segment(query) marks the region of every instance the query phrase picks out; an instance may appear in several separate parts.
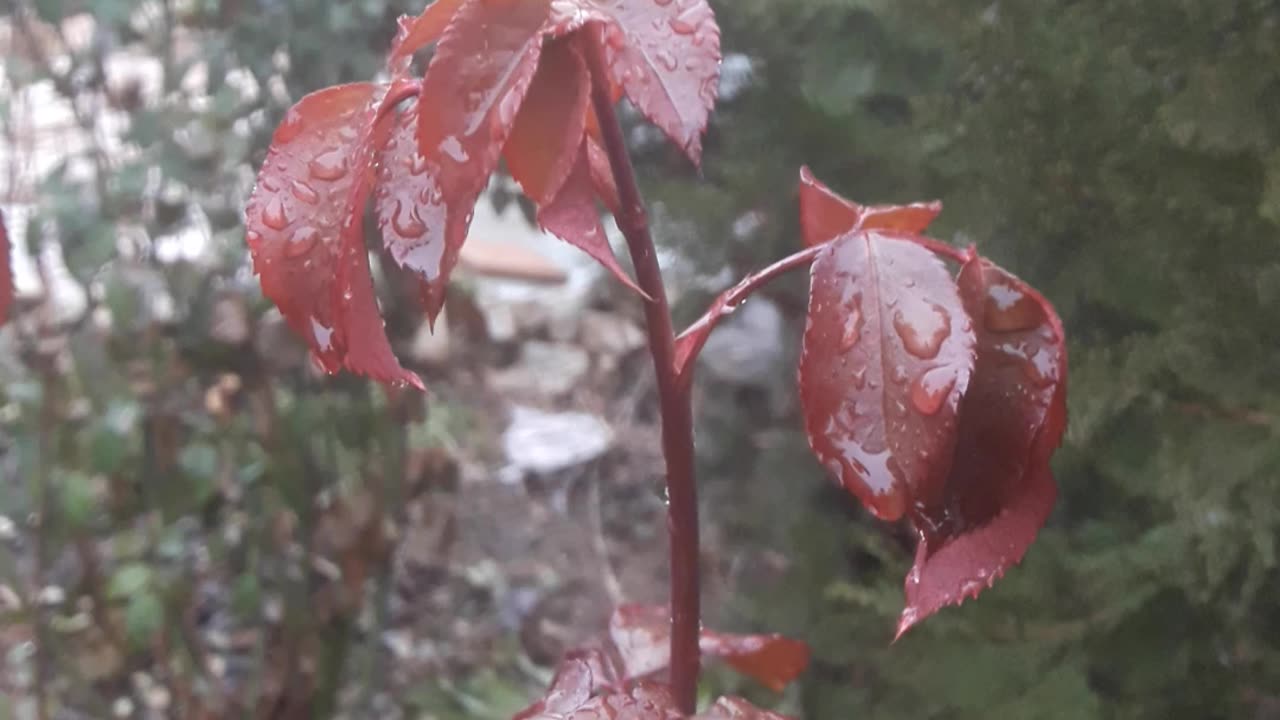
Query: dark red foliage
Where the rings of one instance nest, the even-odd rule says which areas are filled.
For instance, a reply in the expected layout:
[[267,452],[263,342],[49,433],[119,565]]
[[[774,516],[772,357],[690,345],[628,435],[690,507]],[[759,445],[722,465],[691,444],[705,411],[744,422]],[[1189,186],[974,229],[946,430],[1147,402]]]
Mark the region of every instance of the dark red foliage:
[[[809,649],[804,643],[775,634],[761,635],[744,635],[720,633],[703,629],[699,643],[703,656],[722,659],[736,670],[779,692],[798,677],[809,664]],[[614,655],[621,660],[621,675],[624,679],[652,677],[664,673],[670,663],[670,614],[667,606],[625,605],[616,609],[609,623],[609,637]]]
[[[1048,463],[1065,427],[1065,339],[1058,318],[1046,300],[1020,280],[972,252],[967,255],[917,234],[938,212],[934,205],[865,208],[842,199],[803,171],[801,181],[801,205],[806,245],[823,245],[812,267],[809,311],[800,366],[800,391],[810,443],[819,460],[880,519],[910,518],[920,537],[916,560],[906,582],[906,603],[897,634],[944,606],[976,595],[1022,557],[1051,510],[1056,493]],[[934,252],[965,261],[957,282]]]
[[962,405],[957,447],[944,496],[916,509],[914,518],[921,535],[915,562],[906,582],[906,605],[898,629],[899,635],[942,606],[975,596],[1020,559],[1049,515],[1057,494],[1048,459],[1058,446],[1066,424],[1066,358],[1063,328],[1051,305],[1025,283],[989,261],[975,256],[965,264],[957,281],[966,310],[974,318],[977,337],[975,372]]
[[[611,619],[607,641],[603,647],[577,650],[564,658],[545,696],[516,716],[514,720],[623,720],[676,720],[690,717],[679,712],[667,686],[661,681],[669,663],[669,612],[664,606],[628,605],[617,608]],[[719,657],[746,674],[779,691],[796,678],[808,663],[809,651],[804,644],[775,635],[734,635],[703,631],[701,644],[704,655]],[[738,698],[720,698],[711,709],[695,718],[735,718],[739,720],[788,720],[782,716],[763,711]]]
[[[612,254],[596,206],[597,199],[614,212],[620,204],[589,101],[589,76],[579,49],[583,42],[605,39],[609,78],[619,98],[625,94],[696,162],[719,77],[719,32],[706,0],[436,0],[417,17],[402,18],[386,64],[394,85],[354,84],[312,93],[292,108],[276,134],[245,216],[249,243],[264,289],[330,373],[342,367],[386,381],[421,385],[416,376],[399,367],[382,330],[359,227],[370,194],[389,257],[421,278],[427,314],[433,319],[442,306],[446,284],[469,230],[474,204],[503,156],[514,178],[538,207],[541,226],[585,251],[633,289],[638,289]],[[415,54],[437,44],[421,83],[408,79]]]
[[0,211],[0,325],[7,320],[9,308],[13,297],[13,284],[10,259],[11,249],[3,214]]

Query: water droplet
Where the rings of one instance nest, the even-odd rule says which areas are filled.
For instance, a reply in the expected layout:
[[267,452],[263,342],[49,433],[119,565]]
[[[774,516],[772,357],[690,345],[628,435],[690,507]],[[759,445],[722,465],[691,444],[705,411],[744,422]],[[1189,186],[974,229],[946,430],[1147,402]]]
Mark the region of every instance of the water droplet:
[[412,204],[397,200],[391,223],[396,233],[403,238],[415,238],[423,236],[428,228],[421,218],[416,207]]
[[663,68],[669,72],[675,72],[679,67],[679,62],[673,53],[665,50],[661,50],[656,53],[656,58],[658,62]]
[[443,140],[439,145],[439,149],[455,162],[461,164],[468,162],[471,158],[457,137],[451,135]]
[[284,251],[285,255],[292,258],[296,258],[308,253],[314,246],[318,240],[320,235],[319,231],[315,228],[310,226],[302,226],[293,233],[290,238],[290,242],[285,246]]
[[672,0],[654,0],[655,4],[661,7],[665,7],[671,4]]
[[290,221],[282,201],[279,197],[272,197],[268,202],[261,212],[261,219],[264,225],[274,230],[280,231],[287,227]]
[[318,203],[319,199],[319,195],[311,186],[304,182],[295,180],[291,185],[292,194],[299,200],[310,205],[314,205]]
[[857,389],[863,389],[866,384],[866,367],[860,367],[854,370],[851,378],[854,384]]
[[1053,385],[1059,375],[1058,362],[1054,352],[1047,348],[1041,348],[1025,362],[1026,374],[1033,384],[1039,387],[1047,387]]
[[913,384],[911,392],[912,405],[922,414],[932,416],[938,412],[956,384],[956,375],[954,369],[949,366],[938,366],[920,375]]
[[840,351],[847,352],[853,348],[857,343],[860,337],[862,323],[863,319],[860,307],[860,303],[855,300],[850,306],[848,315],[846,317],[840,340]]
[[938,305],[930,304],[918,304],[914,310],[905,313],[903,309],[895,311],[893,321],[895,329],[902,340],[906,351],[922,359],[931,359],[937,356],[944,341],[951,331],[951,315]]
[[420,175],[427,171],[428,165],[428,160],[423,154],[416,152],[408,159],[407,163],[410,174],[415,175]]
[[908,375],[905,366],[898,364],[893,369],[891,375],[892,380],[897,383],[904,383],[907,379]]
[[308,163],[309,172],[315,178],[326,181],[334,181],[340,179],[346,174],[348,165],[346,154],[342,148],[333,148],[318,155]]
[[988,287],[984,310],[984,325],[990,332],[1012,332],[1031,329],[1044,322],[1044,314],[1037,302],[1020,289],[1001,283],[993,283]]
[[691,15],[690,11],[685,11],[684,13],[670,20],[669,24],[673,32],[679,35],[687,36],[694,35],[697,29],[697,25],[690,21],[687,16]]

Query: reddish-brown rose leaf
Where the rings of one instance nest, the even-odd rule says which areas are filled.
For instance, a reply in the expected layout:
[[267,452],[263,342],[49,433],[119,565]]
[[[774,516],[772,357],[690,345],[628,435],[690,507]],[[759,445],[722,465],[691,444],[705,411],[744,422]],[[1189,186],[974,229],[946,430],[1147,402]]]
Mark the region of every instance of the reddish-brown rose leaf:
[[387,68],[394,78],[407,73],[414,54],[426,46],[438,41],[464,0],[434,0],[422,13],[416,16],[402,15],[398,20],[398,27],[387,62]]
[[718,699],[716,703],[704,713],[694,716],[693,720],[710,720],[714,719],[735,720],[793,720],[792,718],[758,708],[741,698],[725,696]]
[[323,368],[333,373],[342,366],[387,382],[404,382],[423,387],[416,375],[403,369],[392,353],[378,311],[363,245],[360,222],[371,181],[371,162],[380,134],[374,123],[387,88],[359,82],[330,88],[307,95],[292,108],[276,131],[246,209],[247,240],[265,296],[275,302],[292,328],[306,339]]
[[976,320],[976,366],[962,406],[956,450],[944,496],[913,508],[913,519],[921,535],[915,562],[906,582],[906,605],[899,624],[898,635],[940,608],[973,597],[1021,559],[1049,515],[1057,492],[1048,464],[1049,457],[1058,446],[1066,423],[1065,392],[1066,368],[1065,340],[1061,324],[1051,305],[1024,282],[990,262],[975,256],[963,267],[957,282],[967,313]]
[[968,384],[974,360],[974,333],[954,283],[941,260],[906,236],[872,230],[843,235],[824,248],[812,264],[810,298],[799,373],[800,391],[809,443],[819,460],[880,519],[897,520],[916,502],[929,503],[940,497],[955,447],[957,408]]
[[445,253],[444,231],[446,219],[445,208],[437,178],[430,171],[432,166],[423,154],[418,152],[416,133],[419,105],[424,101],[420,98],[406,104],[394,121],[393,129],[379,157],[377,188],[375,192],[375,212],[387,252],[398,265],[415,273],[423,284],[425,300],[433,286],[429,284],[439,276]]
[[554,198],[574,167],[586,127],[590,95],[590,87],[586,64],[568,39],[557,39],[546,42],[537,70],[503,151],[509,171],[527,196],[540,206],[547,204]]
[[[727,634],[704,630],[700,638],[700,647],[704,655],[722,659],[736,670],[779,692],[798,677],[808,665],[809,649],[805,644],[776,634],[760,635],[745,635]],[[622,660],[624,678],[651,677],[668,669],[670,658],[670,616],[666,606],[625,605],[617,608],[610,620],[609,635],[617,656]]]
[[425,222],[422,234],[405,240],[417,250],[405,266],[419,273],[427,283],[427,313],[434,318],[442,307],[447,280],[466,237],[475,203],[495,166],[535,72],[542,47],[541,29],[549,13],[549,0],[466,0],[453,18],[440,41],[423,80],[417,123],[417,150],[422,156],[423,172],[412,186],[403,190],[406,196],[422,198],[417,214],[422,220],[433,214],[434,205],[443,205],[444,224]]
[[596,207],[585,142],[576,155],[577,160],[570,175],[564,183],[553,201],[539,209],[538,222],[547,231],[584,251],[603,266],[622,283],[643,297],[648,297],[622,268],[612,250]]
[[807,166],[801,169],[800,198],[800,211],[803,241],[806,246],[818,245],[854,230],[873,229],[896,231],[914,234],[923,232],[942,210],[942,204],[938,201],[913,203],[905,206],[885,205],[863,206],[845,199],[815,178]]
[[13,297],[13,282],[11,270],[11,248],[4,220],[4,213],[0,210],[0,325],[7,321],[9,308]]
[[551,34],[562,35],[577,30],[586,23],[603,21],[608,61],[613,81],[622,88],[635,106],[685,152],[695,165],[700,164],[703,134],[709,114],[717,99],[721,57],[720,31],[707,0],[562,0],[555,3],[550,25]]
[[680,720],[683,716],[678,710],[668,687],[659,684],[646,682],[635,683],[623,688],[601,683],[596,676],[602,656],[597,653],[594,659],[575,653],[562,661],[547,693],[532,705],[514,716],[512,720]]

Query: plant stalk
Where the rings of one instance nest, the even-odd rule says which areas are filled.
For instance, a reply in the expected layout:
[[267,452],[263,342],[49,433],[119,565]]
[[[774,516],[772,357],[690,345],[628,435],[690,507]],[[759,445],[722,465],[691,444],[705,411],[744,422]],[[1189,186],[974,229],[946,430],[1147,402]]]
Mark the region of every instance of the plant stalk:
[[644,205],[613,100],[601,32],[588,35],[583,43],[590,70],[593,106],[601,129],[604,146],[619,193],[620,206],[615,218],[627,242],[639,286],[652,300],[645,303],[646,331],[657,378],[668,501],[668,525],[670,545],[670,573],[671,635],[670,670],[673,695],[681,711],[690,715],[696,712],[697,685],[700,668],[699,634],[700,630],[699,543],[698,511],[695,478],[691,395],[678,378],[675,362],[675,338],[670,309]]

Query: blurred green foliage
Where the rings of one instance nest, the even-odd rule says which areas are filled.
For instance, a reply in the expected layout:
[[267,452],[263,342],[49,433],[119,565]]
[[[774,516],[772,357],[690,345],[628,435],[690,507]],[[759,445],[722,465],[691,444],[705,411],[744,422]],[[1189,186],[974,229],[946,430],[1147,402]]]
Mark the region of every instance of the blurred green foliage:
[[[1070,341],[1070,430],[1054,464],[1061,494],[1057,510],[1026,560],[978,601],[942,613],[889,647],[911,546],[824,487],[805,506],[780,514],[797,484],[823,485],[796,436],[754,455],[721,458],[712,472],[733,478],[734,495],[780,523],[773,545],[788,552],[794,567],[752,610],[765,626],[789,629],[814,642],[818,663],[804,691],[807,718],[1270,718],[1280,686],[1280,361],[1280,120],[1280,4],[1250,0],[1130,0],[1108,3],[966,0],[736,0],[717,4],[728,48],[751,56],[755,83],[718,109],[703,182],[665,182],[658,191],[674,216],[698,218],[695,236],[721,238],[744,209],[760,209],[767,220],[757,234],[728,244],[730,261],[757,266],[795,247],[795,168],[810,163],[817,176],[854,200],[879,203],[941,198],[946,206],[933,234],[963,244],[970,242],[1044,291],[1062,313]],[[804,307],[799,282],[776,292],[793,307]]]

